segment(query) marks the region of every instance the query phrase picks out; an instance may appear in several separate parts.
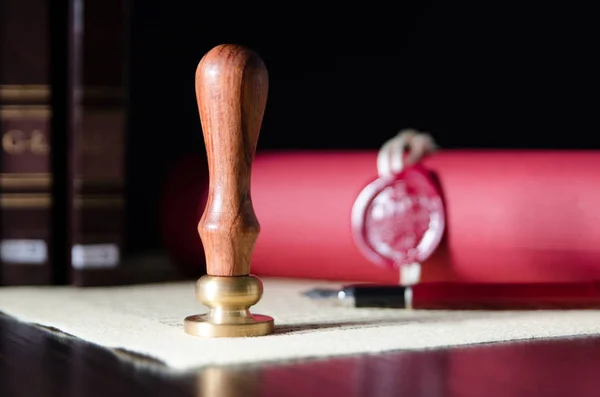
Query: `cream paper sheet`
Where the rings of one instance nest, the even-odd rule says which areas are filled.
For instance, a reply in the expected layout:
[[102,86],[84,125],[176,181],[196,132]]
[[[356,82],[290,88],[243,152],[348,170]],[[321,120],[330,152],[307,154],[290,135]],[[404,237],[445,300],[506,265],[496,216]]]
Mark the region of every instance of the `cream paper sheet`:
[[600,311],[451,312],[439,311],[406,311],[394,309],[361,309],[336,307],[304,297],[301,292],[316,286],[339,285],[334,283],[301,280],[263,279],[265,290],[263,299],[253,308],[253,312],[272,315],[277,323],[274,335],[253,338],[207,339],[189,336],[183,332],[182,318],[205,310],[194,298],[194,282],[187,282],[102,288],[44,287],[0,287],[0,311],[21,321],[54,328],[71,335],[116,351],[125,351],[153,358],[173,369],[184,370],[216,365],[229,365],[382,352],[405,349],[419,349],[525,339],[578,336],[600,333]]

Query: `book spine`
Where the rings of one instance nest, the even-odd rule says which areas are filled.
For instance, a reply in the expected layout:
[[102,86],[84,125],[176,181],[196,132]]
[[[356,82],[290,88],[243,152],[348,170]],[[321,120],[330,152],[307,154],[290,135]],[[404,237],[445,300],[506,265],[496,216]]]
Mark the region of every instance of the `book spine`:
[[81,88],[81,127],[75,130],[73,140],[75,182],[73,204],[74,228],[72,237],[71,266],[71,281],[73,285],[83,286],[121,284],[128,282],[123,266],[125,202],[124,193],[125,179],[126,101],[125,93],[126,27],[127,18],[125,0],[107,0],[100,2],[87,2],[82,13],[83,26],[80,50]]
[[0,282],[4,285],[42,285],[52,283],[52,270],[49,252],[51,195],[50,138],[50,124],[51,116],[49,76],[49,6],[46,0],[5,0],[0,3],[0,132],[2,140],[2,150],[0,160]]

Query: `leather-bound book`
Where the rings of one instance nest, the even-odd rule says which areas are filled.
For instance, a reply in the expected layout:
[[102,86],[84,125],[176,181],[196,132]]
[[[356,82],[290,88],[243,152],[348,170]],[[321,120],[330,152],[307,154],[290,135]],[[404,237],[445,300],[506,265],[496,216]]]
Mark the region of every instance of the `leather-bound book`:
[[99,2],[84,2],[80,0],[5,0],[0,3],[0,106],[2,143],[1,172],[0,282],[5,285],[32,285],[55,284],[98,285],[127,283],[137,276],[123,271],[124,199],[126,108],[125,104],[126,16],[125,0],[106,0]]
[[132,253],[128,250],[126,238],[126,208],[135,204],[126,199],[126,178],[130,172],[127,168],[128,116],[128,98],[131,90],[128,83],[129,61],[130,2],[126,0],[105,0],[101,1],[87,1],[81,11],[81,24],[77,56],[80,90],[75,107],[80,113],[80,118],[74,122],[75,127],[72,131],[72,144],[74,184],[71,194],[72,210],[71,248],[70,257],[71,269],[69,273],[71,284],[79,286],[117,285],[180,279],[178,269],[171,265],[164,255],[152,252]]
[[126,44],[127,20],[125,0],[87,1],[82,11],[82,31],[79,48],[79,58],[81,95],[77,96],[81,116],[80,123],[73,132],[74,173],[75,183],[73,191],[73,222],[70,278],[73,285],[102,285],[128,283],[128,277],[122,269],[124,256],[125,180],[126,104],[126,90],[125,79],[127,52]]
[[50,122],[51,116],[49,13],[49,4],[47,0],[3,0],[0,4],[0,131],[2,138],[2,149],[0,161],[0,282],[5,285],[26,284],[36,285],[53,283],[53,275],[50,258],[51,200]]

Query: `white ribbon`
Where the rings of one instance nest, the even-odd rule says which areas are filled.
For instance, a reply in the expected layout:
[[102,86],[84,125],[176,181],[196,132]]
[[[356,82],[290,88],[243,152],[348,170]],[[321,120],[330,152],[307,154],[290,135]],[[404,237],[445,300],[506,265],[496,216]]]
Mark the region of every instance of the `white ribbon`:
[[[400,131],[397,135],[385,142],[379,150],[377,158],[377,171],[379,176],[385,178],[391,177],[401,172],[405,165],[412,165],[418,163],[424,158],[438,149],[433,139],[429,134],[420,132],[413,129],[405,129]],[[408,155],[405,157],[407,151]]]

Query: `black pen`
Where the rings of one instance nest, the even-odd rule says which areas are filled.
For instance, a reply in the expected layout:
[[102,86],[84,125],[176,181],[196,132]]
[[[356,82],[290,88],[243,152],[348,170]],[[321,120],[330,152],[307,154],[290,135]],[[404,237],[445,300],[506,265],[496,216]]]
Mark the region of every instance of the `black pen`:
[[600,308],[600,284],[596,282],[584,283],[463,283],[429,282],[410,286],[366,284],[348,285],[338,289],[330,289],[316,288],[303,293],[313,299],[326,299],[349,307],[364,308],[386,308],[448,310],[501,309],[507,310],[530,309],[553,309]]

